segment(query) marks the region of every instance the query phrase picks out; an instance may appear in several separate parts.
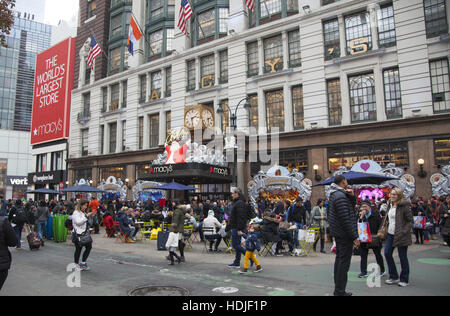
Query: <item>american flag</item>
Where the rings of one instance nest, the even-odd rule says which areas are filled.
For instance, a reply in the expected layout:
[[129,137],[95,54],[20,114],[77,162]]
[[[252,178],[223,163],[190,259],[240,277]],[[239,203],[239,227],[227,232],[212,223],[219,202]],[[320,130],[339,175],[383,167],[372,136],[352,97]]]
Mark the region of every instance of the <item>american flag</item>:
[[88,65],[90,66],[93,71],[93,69],[94,61],[96,57],[100,55],[102,52],[101,48],[100,47],[93,36],[91,36],[91,42],[89,54],[87,60]]
[[255,6],[255,1],[253,0],[245,0],[246,5],[249,10],[253,11]]
[[185,34],[187,34],[186,24],[189,19],[193,14],[193,13],[188,0],[182,0],[180,9],[179,16],[178,28]]

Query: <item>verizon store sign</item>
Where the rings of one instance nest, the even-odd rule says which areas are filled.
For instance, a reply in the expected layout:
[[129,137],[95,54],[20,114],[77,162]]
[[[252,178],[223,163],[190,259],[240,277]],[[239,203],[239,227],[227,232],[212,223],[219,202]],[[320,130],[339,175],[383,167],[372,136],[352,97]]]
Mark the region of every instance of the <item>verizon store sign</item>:
[[7,176],[7,186],[28,186],[28,178],[25,176]]

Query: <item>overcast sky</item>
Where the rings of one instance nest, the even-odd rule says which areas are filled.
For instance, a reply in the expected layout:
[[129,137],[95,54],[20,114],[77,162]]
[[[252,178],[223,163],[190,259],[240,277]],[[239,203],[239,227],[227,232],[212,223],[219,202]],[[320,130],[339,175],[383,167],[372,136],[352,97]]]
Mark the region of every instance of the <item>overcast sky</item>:
[[[46,0],[45,9],[45,16],[44,23],[52,25],[57,25],[60,20],[65,20],[70,22],[78,16],[78,12],[79,0]],[[33,1],[35,0],[28,0]]]

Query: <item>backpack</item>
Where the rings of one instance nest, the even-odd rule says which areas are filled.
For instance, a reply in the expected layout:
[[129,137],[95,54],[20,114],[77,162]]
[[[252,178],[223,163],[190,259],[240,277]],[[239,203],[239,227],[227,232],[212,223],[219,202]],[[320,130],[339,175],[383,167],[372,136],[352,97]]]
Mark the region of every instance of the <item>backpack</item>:
[[16,211],[14,215],[13,216],[12,222],[17,225],[23,224],[27,222],[27,216],[24,209],[21,207],[22,208],[17,208],[15,209]]
[[246,203],[246,207],[247,215],[248,220],[250,220],[256,217],[256,214],[254,210],[252,205],[250,203]]

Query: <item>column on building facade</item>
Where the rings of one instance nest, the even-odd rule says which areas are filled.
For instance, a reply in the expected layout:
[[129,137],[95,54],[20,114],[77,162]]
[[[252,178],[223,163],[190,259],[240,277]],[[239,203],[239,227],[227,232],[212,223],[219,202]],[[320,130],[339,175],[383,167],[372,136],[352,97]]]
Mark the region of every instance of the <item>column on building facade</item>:
[[341,125],[345,126],[346,125],[350,125],[351,123],[351,114],[350,103],[349,86],[347,74],[341,69],[340,72],[340,84],[341,94],[342,114],[342,118]]
[[93,187],[97,187],[99,185],[100,179],[99,168],[97,167],[93,167],[92,170],[92,181],[93,181],[92,185]]
[[214,77],[215,86],[221,85],[220,84],[220,56],[219,51],[215,50],[214,52],[215,68],[215,79]]
[[200,88],[201,72],[201,67],[200,58],[201,57],[197,56],[195,58],[195,89],[197,92]]
[[339,29],[340,43],[340,47],[341,53],[340,57],[345,57],[346,55],[346,41],[345,22],[344,17],[341,13],[338,17]]
[[107,104],[106,109],[107,111],[111,111],[111,87],[109,84],[107,87]]
[[264,59],[264,51],[263,42],[262,38],[258,38],[257,43],[258,41],[258,75],[263,75],[264,71],[265,60]]
[[166,97],[166,76],[167,68],[165,67],[164,66],[161,70],[161,79],[162,77],[161,84],[161,99]]
[[282,49],[284,58],[283,59],[283,70],[287,70],[289,67],[289,62],[288,64],[289,56],[288,39],[288,35],[287,31],[282,31]]
[[374,51],[379,49],[378,36],[378,19],[377,15],[379,9],[380,11],[380,7],[378,3],[372,3],[368,5],[367,9],[369,13],[370,17],[371,34],[372,38],[372,46]]
[[149,148],[150,138],[150,129],[149,131],[150,124],[149,120],[149,116],[146,112],[146,114],[144,114],[144,122],[143,131],[144,135],[143,140],[143,149],[147,149]]
[[116,123],[117,128],[116,129],[116,146],[115,153],[119,153],[122,152],[121,147],[122,133],[123,125],[122,127],[122,122],[123,121],[120,120],[116,121]]
[[145,75],[146,77],[146,94],[144,103],[150,102],[149,101],[150,99],[152,94],[151,87],[151,75],[148,71]]
[[165,141],[166,129],[166,117],[164,108],[162,106],[159,112],[159,145],[164,145]]
[[266,134],[267,132],[267,127],[266,106],[264,89],[262,88],[258,88],[258,130],[259,128],[258,134]]
[[294,130],[294,121],[293,112],[292,93],[292,89],[290,83],[286,81],[283,86],[284,94],[284,114],[285,128],[285,132],[290,132]]
[[110,125],[107,123],[105,123],[104,132],[104,152],[105,154],[110,152],[109,144],[110,144],[109,140],[110,136]]
[[248,15],[246,7],[244,1],[229,1],[229,11],[228,26],[228,30],[235,34],[239,34],[248,29],[249,22],[248,21]]
[[386,111],[385,112],[384,88],[383,71],[382,66],[380,63],[379,58],[378,60],[379,61],[375,64],[374,69],[375,88],[376,98],[376,100],[377,121],[380,122],[387,120]]
[[430,78],[429,61],[429,55],[425,30],[423,0],[400,0],[393,3],[396,27],[397,55],[399,69],[401,80],[401,90],[403,113],[403,117],[410,117],[414,115],[412,111],[418,110],[420,115],[433,115],[433,107]]
[[186,90],[186,64],[185,60],[180,58],[176,60],[172,63],[172,92],[170,106],[172,121],[172,129],[178,128],[184,126],[184,113]]
[[[175,52],[180,53],[181,53],[190,48],[190,38],[191,34],[189,34],[191,29],[190,25],[190,21],[187,22],[186,29],[187,29],[189,33],[188,32],[189,37],[184,34],[178,27],[179,15],[181,5],[181,1],[175,1],[175,26],[173,42],[173,48]],[[194,20],[192,16],[190,20]]]

